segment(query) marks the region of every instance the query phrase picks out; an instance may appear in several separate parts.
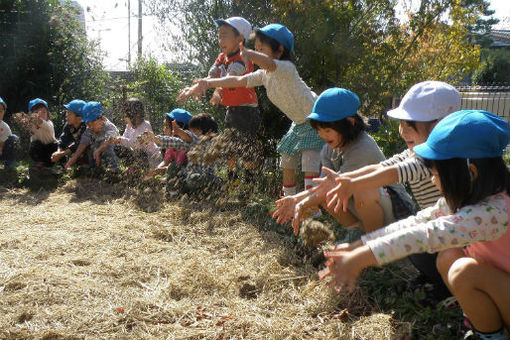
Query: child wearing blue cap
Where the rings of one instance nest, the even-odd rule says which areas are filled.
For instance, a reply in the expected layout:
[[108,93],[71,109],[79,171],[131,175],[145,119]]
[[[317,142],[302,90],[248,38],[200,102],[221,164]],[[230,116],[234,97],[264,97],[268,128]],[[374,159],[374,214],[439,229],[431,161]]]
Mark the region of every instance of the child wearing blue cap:
[[330,286],[338,290],[348,287],[352,290],[362,269],[369,266],[385,264],[414,253],[439,251],[437,266],[446,284],[458,301],[473,328],[476,339],[505,339],[504,328],[510,329],[510,215],[510,172],[502,158],[503,151],[510,138],[510,127],[507,122],[489,112],[473,110],[465,110],[453,113],[442,120],[434,127],[426,142],[414,147],[414,153],[423,158],[433,174],[433,182],[444,195],[435,205],[421,211],[416,215],[400,221],[362,237],[361,241],[342,245],[324,255],[328,260],[326,268],[319,273],[320,278],[331,276]]
[[[164,114],[164,126],[163,128],[164,136],[171,137],[176,140],[177,147],[184,143],[192,143],[198,140],[197,136],[188,130],[188,123],[193,116],[187,111],[181,108],[178,108]],[[170,165],[171,164],[178,168],[184,167],[187,162],[187,148],[177,148],[168,146],[170,147],[163,147],[162,149],[164,153],[162,162],[153,170],[145,175],[145,179],[148,179],[160,174],[167,172]],[[156,136],[152,133],[144,133],[140,138],[142,143],[147,143],[149,142],[159,144],[161,143],[161,136]]]
[[241,76],[231,76],[219,79],[203,79],[198,82],[197,86],[182,94],[183,97],[203,95],[207,88],[218,87],[224,88],[241,87],[252,88],[256,86],[265,86],[268,98],[293,122],[290,128],[278,145],[277,150],[281,155],[281,166],[283,170],[283,192],[285,196],[296,194],[296,172],[300,157],[301,166],[305,179],[305,190],[313,185],[313,178],[318,176],[320,169],[320,150],[324,144],[305,117],[311,112],[316,96],[299,76],[295,66],[289,59],[294,47],[294,38],[291,32],[284,26],[280,24],[271,24],[255,31],[255,51],[247,48],[242,48],[241,53],[244,59],[251,61],[261,68],[257,71]]
[[138,139],[144,132],[153,132],[150,122],[145,119],[145,109],[143,104],[139,98],[128,98],[124,104],[122,109],[126,126],[122,136],[111,137],[107,139],[106,144],[119,144],[121,147],[116,150],[118,155],[123,159],[125,165],[132,169],[155,169],[161,161],[161,153],[158,147],[155,143],[141,143]]
[[[86,129],[86,125],[82,120],[83,108],[86,103],[85,101],[79,99],[75,99],[64,105],[66,116],[66,123],[60,136],[58,142],[58,150],[52,154],[51,159],[52,163],[58,163],[65,157],[67,157],[76,152],[82,135]],[[78,163],[87,163],[83,156],[82,162],[78,161]]]
[[35,98],[29,102],[28,109],[29,113],[34,119],[34,124],[30,126],[30,131],[31,135],[30,139],[29,154],[35,164],[35,168],[52,167],[51,157],[58,147],[57,141],[55,137],[54,125],[49,116],[49,110],[47,102],[39,98]]
[[16,165],[15,162],[16,157],[15,146],[19,139],[16,135],[12,134],[11,130],[9,126],[3,119],[6,112],[7,106],[4,100],[0,97],[0,160],[5,164],[5,169],[14,169]]
[[[385,159],[381,151],[374,140],[365,131],[367,127],[357,112],[360,103],[357,95],[348,90],[340,88],[330,88],[320,95],[314,105],[309,116],[311,126],[317,131],[319,135],[326,143],[321,152],[321,160],[323,165],[338,173],[343,173],[355,170],[364,166],[377,163]],[[319,194],[311,188],[295,195],[284,197],[276,202],[277,206],[273,216],[280,224],[291,221],[296,235],[299,230],[299,225],[305,209],[316,206],[321,205],[336,219],[346,227],[355,227],[359,226],[366,232],[370,232],[394,221],[393,204],[404,200],[410,205],[411,199],[401,184],[394,184],[386,188],[377,188],[356,193],[350,202],[348,211],[335,212],[326,206],[325,193]],[[389,190],[395,195],[390,195]]]
[[118,170],[118,157],[115,152],[113,146],[106,141],[110,138],[114,138],[119,136],[119,132],[116,126],[107,119],[103,114],[103,109],[101,103],[93,101],[86,103],[83,107],[83,120],[86,124],[87,128],[81,137],[77,150],[64,166],[68,169],[75,164],[83,153],[90,147],[90,152],[88,153],[89,163],[91,167],[101,166],[116,171]]

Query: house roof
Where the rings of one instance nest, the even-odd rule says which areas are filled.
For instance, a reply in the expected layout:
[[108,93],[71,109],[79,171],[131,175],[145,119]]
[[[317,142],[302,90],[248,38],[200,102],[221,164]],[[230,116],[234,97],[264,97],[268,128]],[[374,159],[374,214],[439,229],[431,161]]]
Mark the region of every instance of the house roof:
[[490,34],[490,37],[493,41],[491,47],[510,47],[510,30],[492,30]]

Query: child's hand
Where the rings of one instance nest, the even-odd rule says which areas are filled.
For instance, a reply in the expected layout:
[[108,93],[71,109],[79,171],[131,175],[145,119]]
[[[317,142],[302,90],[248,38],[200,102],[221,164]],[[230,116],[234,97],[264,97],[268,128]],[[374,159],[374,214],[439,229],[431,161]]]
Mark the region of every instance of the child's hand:
[[[353,194],[353,187],[351,178],[344,176],[337,176],[333,179],[335,184],[332,188],[330,187],[326,195],[326,199],[327,207],[330,208],[334,207],[334,210],[337,214],[343,207],[343,211],[346,212],[348,207],[348,202],[350,198]],[[323,168],[325,170],[332,171],[326,168]]]
[[74,157],[73,157],[67,161],[64,165],[64,168],[69,169],[73,166],[76,161]]
[[121,140],[119,136],[109,136],[106,140],[107,145],[115,144],[119,144]]
[[180,91],[179,92],[179,96],[178,94],[177,100],[179,103],[183,103],[191,96],[198,100],[203,96],[205,95],[207,88],[207,84],[206,80],[194,80],[194,85],[185,88]]
[[272,218],[276,219],[276,223],[280,224],[284,224],[289,222],[294,218],[296,206],[297,202],[295,198],[291,196],[287,196],[280,199],[276,201],[276,207],[274,212]]
[[55,151],[51,156],[51,162],[55,163],[59,161],[64,155],[64,151]]
[[215,90],[209,102],[212,106],[218,106],[220,103],[222,98],[220,92]]

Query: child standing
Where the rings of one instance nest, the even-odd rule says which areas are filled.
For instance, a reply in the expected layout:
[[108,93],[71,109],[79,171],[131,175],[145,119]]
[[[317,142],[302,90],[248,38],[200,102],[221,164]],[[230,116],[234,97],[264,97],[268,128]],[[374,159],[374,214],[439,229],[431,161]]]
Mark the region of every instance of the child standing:
[[283,170],[283,192],[285,196],[296,194],[296,172],[299,159],[301,160],[301,165],[305,180],[305,189],[312,188],[313,178],[319,176],[320,164],[320,150],[324,144],[315,131],[306,120],[307,115],[311,112],[316,96],[298,75],[295,65],[289,59],[294,46],[294,38],[292,34],[285,26],[278,24],[271,24],[255,31],[255,50],[241,48],[241,54],[243,58],[259,66],[260,70],[241,76],[231,76],[220,79],[204,79],[200,81],[193,87],[182,93],[182,97],[186,98],[192,95],[203,95],[206,89],[214,87],[230,88],[264,86],[267,92],[268,98],[293,122],[290,128],[278,145],[277,150],[281,155],[281,166]]
[[14,169],[16,165],[15,161],[16,157],[15,146],[19,139],[16,135],[12,134],[11,130],[9,126],[3,119],[6,112],[7,106],[4,100],[0,96],[0,160],[5,164],[5,169]]
[[[260,117],[257,98],[254,88],[238,87],[216,88],[209,103],[216,105],[220,104],[226,107],[225,126],[229,130],[223,133],[233,133],[234,141],[238,145],[232,148],[233,154],[227,159],[227,163],[230,179],[235,179],[237,175],[236,170],[237,160],[240,159],[246,171],[246,180],[251,181],[253,176],[252,171],[254,166],[253,161],[254,155],[246,152],[242,147],[253,142],[260,124]],[[220,19],[215,21],[218,26],[220,53],[215,62],[208,72],[208,79],[220,79],[227,76],[243,76],[253,72],[253,64],[251,60],[242,59],[240,52],[240,45],[251,35],[252,27],[247,20],[241,17],[231,17],[226,19]]]
[[47,102],[39,98],[35,98],[29,102],[28,109],[29,113],[34,117],[34,124],[30,128],[31,136],[30,140],[29,153],[37,168],[46,167],[50,167],[54,164],[51,161],[52,154],[57,150],[58,146],[55,136],[54,126],[49,116],[49,110]]
[[347,286],[352,290],[362,269],[369,266],[388,263],[411,254],[425,251],[434,252],[440,251],[437,265],[445,282],[458,301],[473,327],[477,339],[505,339],[504,328],[510,329],[510,197],[510,173],[501,156],[510,136],[510,126],[502,119],[485,111],[466,110],[456,112],[441,120],[433,130],[425,143],[414,147],[414,152],[424,159],[433,174],[433,181],[444,196],[434,206],[424,209],[416,215],[364,236],[355,244],[341,246],[325,254],[328,259],[327,268],[318,273],[321,278],[332,276],[330,283],[337,291]]
[[65,167],[68,168],[74,165],[82,154],[90,145],[89,160],[89,165],[93,167],[101,165],[112,170],[118,170],[118,158],[114,150],[113,145],[107,142],[107,138],[119,137],[119,132],[116,126],[107,119],[103,114],[102,104],[92,101],[85,104],[83,108],[83,120],[86,124],[87,128],[80,139],[80,143],[76,151],[66,164]]
[[[337,214],[343,205],[344,211],[348,208],[345,204],[353,194],[366,190],[388,185],[395,183],[409,184],[412,192],[420,210],[434,205],[441,196],[440,192],[430,180],[432,176],[431,172],[415,154],[413,150],[415,146],[426,141],[429,134],[433,127],[445,116],[460,109],[461,95],[454,87],[446,83],[437,81],[426,81],[413,85],[403,98],[398,108],[388,112],[388,116],[400,120],[399,132],[409,148],[385,161],[342,174],[337,174],[325,168],[325,172],[335,179],[319,186],[321,191],[327,191],[327,206]],[[413,254],[409,258],[415,267],[424,275],[424,279],[434,285],[434,300],[443,300],[450,295],[443,283],[435,265],[437,254],[422,253],[424,254]]]
[[[322,164],[329,167],[335,172],[342,173],[355,170],[368,164],[374,164],[384,160],[384,156],[374,140],[365,132],[366,126],[362,119],[357,113],[360,103],[357,95],[350,91],[340,88],[332,88],[323,92],[317,99],[309,116],[311,126],[316,130],[321,138],[326,142],[321,153]],[[299,231],[300,220],[304,210],[310,207],[321,205],[325,207],[332,216],[346,227],[360,226],[365,232],[370,232],[394,221],[392,198],[386,190],[393,190],[396,194],[395,199],[404,200],[410,205],[412,201],[402,185],[393,184],[390,189],[380,187],[356,193],[350,202],[348,211],[335,212],[331,209],[327,209],[325,194],[317,195],[311,188],[298,194],[285,197],[277,201],[277,207],[273,216],[280,223],[285,223],[292,220],[295,234]]]
[[63,157],[67,157],[76,152],[82,135],[86,129],[86,125],[82,120],[83,108],[86,103],[83,100],[75,99],[64,105],[66,112],[66,123],[64,126],[58,142],[58,150],[52,154],[51,159],[52,163],[57,163],[61,161]]
[[143,103],[138,98],[129,98],[124,104],[123,108],[124,118],[126,123],[126,127],[122,136],[116,136],[107,139],[106,144],[119,144],[125,147],[118,150],[124,155],[118,155],[122,158],[126,160],[126,165],[130,167],[145,169],[153,169],[157,167],[161,161],[161,154],[159,149],[154,142],[150,143],[142,144],[136,139],[146,131],[152,132],[152,128],[150,122],[145,119],[145,111]]

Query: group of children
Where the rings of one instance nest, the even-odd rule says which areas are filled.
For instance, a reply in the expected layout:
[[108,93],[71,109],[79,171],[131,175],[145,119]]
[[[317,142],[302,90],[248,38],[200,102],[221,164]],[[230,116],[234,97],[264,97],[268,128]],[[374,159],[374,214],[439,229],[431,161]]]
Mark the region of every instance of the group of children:
[[[474,339],[506,339],[505,328],[510,328],[510,243],[509,214],[510,173],[501,156],[510,138],[510,125],[488,111],[460,110],[460,93],[452,86],[440,81],[427,81],[416,84],[404,96],[398,108],[388,112],[388,116],[399,120],[399,131],[407,146],[405,151],[386,160],[374,139],[366,133],[367,127],[358,112],[360,101],[356,94],[344,88],[329,88],[317,96],[300,78],[290,58],[294,45],[292,33],[283,25],[271,24],[254,31],[255,50],[245,48],[244,43],[253,30],[244,18],[235,17],[217,21],[221,51],[207,77],[181,91],[178,100],[183,101],[191,96],[202,97],[209,88],[215,88],[210,104],[226,106],[225,127],[236,131],[242,144],[253,140],[260,122],[255,86],[264,86],[270,99],[293,123],[278,145],[283,173],[283,197],[277,201],[273,217],[279,223],[290,223],[297,235],[302,220],[320,207],[347,228],[357,227],[364,232],[361,240],[337,245],[326,253],[326,268],[318,273],[321,278],[330,277],[329,285],[338,290],[353,287],[362,269],[369,266],[380,265],[408,256],[414,264],[444,296],[454,295],[472,327]],[[103,114],[101,104],[75,100],[66,105],[67,123],[59,140],[55,139],[46,101],[35,99],[28,106],[33,116],[30,156],[42,166],[68,158],[64,166],[69,167],[87,160],[85,151],[90,148],[88,161],[92,164],[105,164],[116,170],[119,156],[150,169],[144,173],[149,177],[166,170],[169,192],[197,190],[218,180],[208,158],[196,156],[215,149],[216,122],[207,114],[192,115],[179,108],[165,115],[165,135],[154,136],[149,122],[145,120],[143,105],[138,99],[129,99],[124,106],[125,132],[121,137],[117,129]],[[8,167],[13,167],[12,146],[17,139],[1,119],[7,106],[0,100],[0,155]],[[235,178],[239,155],[228,156],[228,180]],[[304,191],[296,191],[296,170],[300,162],[305,176]],[[246,160],[243,164],[248,179],[253,180],[254,163]],[[403,185],[408,185],[414,198],[409,195]],[[163,157],[158,146],[166,150]],[[113,146],[124,146],[121,152]]]

